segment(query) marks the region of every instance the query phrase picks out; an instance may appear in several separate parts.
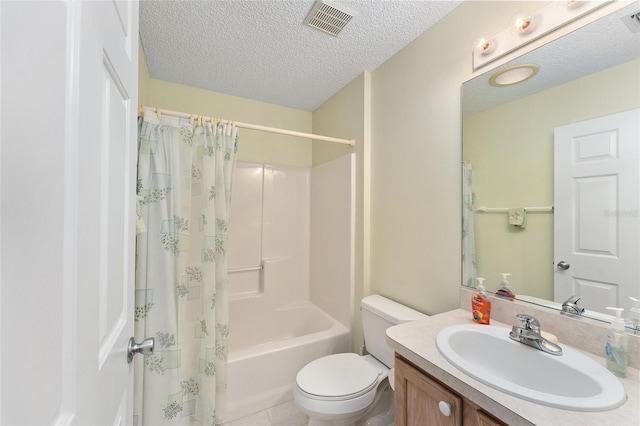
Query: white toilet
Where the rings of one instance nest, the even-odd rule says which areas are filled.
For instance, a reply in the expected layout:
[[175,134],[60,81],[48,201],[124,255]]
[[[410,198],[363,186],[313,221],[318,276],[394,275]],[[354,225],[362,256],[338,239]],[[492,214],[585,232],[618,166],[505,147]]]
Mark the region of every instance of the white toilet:
[[390,386],[390,370],[394,364],[394,353],[386,343],[386,329],[394,325],[427,317],[421,313],[379,295],[371,295],[361,300],[361,307],[365,344],[369,355],[361,356],[354,353],[345,353],[330,355],[314,360],[302,368],[297,375],[294,391],[294,399],[300,410],[310,418],[309,426],[322,425],[355,425],[378,426],[393,425],[393,391]]

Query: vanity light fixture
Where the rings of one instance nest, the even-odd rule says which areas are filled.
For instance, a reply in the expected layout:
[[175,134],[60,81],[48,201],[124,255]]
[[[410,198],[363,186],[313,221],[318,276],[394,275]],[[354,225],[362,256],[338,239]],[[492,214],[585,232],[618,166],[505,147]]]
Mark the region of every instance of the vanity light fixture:
[[585,15],[610,2],[611,1],[574,1],[554,1],[531,13],[520,13],[512,18],[508,27],[491,37],[484,37],[473,46],[473,66],[475,70],[559,28]]
[[524,64],[510,67],[499,71],[492,75],[489,81],[489,84],[496,87],[502,87],[509,86],[523,82],[535,76],[539,70],[539,66],[532,64]]

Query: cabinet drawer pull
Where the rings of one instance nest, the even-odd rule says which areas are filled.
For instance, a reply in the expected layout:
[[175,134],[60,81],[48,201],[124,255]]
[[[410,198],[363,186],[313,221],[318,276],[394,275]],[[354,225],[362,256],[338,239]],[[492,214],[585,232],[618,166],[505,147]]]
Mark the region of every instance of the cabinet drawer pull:
[[442,401],[441,400],[438,404],[439,409],[442,414],[447,417],[449,417],[450,416],[452,412],[451,410],[451,406],[449,403]]

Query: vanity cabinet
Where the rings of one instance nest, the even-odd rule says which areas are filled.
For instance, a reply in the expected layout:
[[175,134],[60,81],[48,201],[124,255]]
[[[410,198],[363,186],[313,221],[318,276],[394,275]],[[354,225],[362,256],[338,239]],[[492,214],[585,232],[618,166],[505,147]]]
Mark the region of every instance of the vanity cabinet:
[[425,425],[452,426],[496,426],[504,424],[490,416],[479,407],[462,397],[400,356],[396,355],[395,362],[395,426],[421,426]]

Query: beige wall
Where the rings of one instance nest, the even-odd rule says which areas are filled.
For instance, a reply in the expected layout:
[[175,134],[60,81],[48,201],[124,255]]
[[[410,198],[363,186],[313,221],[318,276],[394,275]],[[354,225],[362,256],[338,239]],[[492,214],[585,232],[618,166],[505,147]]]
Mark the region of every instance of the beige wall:
[[352,81],[313,113],[313,133],[323,135],[354,139],[355,147],[317,141],[313,141],[313,164],[317,165],[351,152],[356,154],[356,171],[355,254],[353,322],[353,344],[356,351],[363,343],[362,330],[359,303],[363,297],[370,294],[368,273],[369,269],[369,194],[370,122],[370,111],[371,73],[365,72]]
[[[308,133],[312,131],[312,113],[253,100],[200,89],[150,78],[142,49],[140,49],[140,72],[139,91],[140,103],[146,106],[182,112],[205,115],[265,126],[285,129]],[[303,167],[310,167],[312,163],[312,145],[309,139],[281,135],[248,129],[240,129],[241,139],[238,152],[238,161],[242,161]]]
[[487,1],[466,1],[372,73],[371,214],[371,292],[384,295],[429,314],[439,313],[458,306],[458,288],[461,282],[460,260],[461,192],[461,137],[460,86],[465,81],[549,41],[620,5],[612,4],[586,18],[525,47],[474,74],[472,70],[471,53],[473,41],[505,29],[515,12],[536,10],[549,2]]
[[138,99],[138,103],[142,105],[149,105],[149,93],[150,77],[142,45],[139,41],[139,72]]
[[[458,307],[458,287],[460,283],[460,164],[461,158],[459,85],[470,76],[470,44],[473,36],[467,30],[474,12],[482,12],[485,2],[462,5],[373,72],[372,86],[371,209],[371,292],[383,295],[428,314],[435,314]],[[458,28],[466,28],[463,35]],[[483,22],[480,15],[476,22]]]
[[[640,59],[470,116],[464,119],[464,141],[463,158],[472,162],[474,170],[473,188],[476,206],[500,207],[553,205],[553,129],[558,126],[640,107]],[[510,282],[516,294],[525,294],[553,301],[553,215],[548,213],[527,214],[525,230],[510,228],[505,214],[475,214],[475,227],[478,275],[487,278],[486,284],[489,291],[499,284],[499,272],[512,272]]]
[[[303,132],[312,132],[312,113],[308,112],[252,100],[209,91],[159,80],[151,79],[150,84],[149,106],[172,110],[199,114],[266,126],[286,129]],[[240,129],[241,138],[238,153],[238,160],[270,164],[310,167],[312,163],[311,140],[246,129]]]

